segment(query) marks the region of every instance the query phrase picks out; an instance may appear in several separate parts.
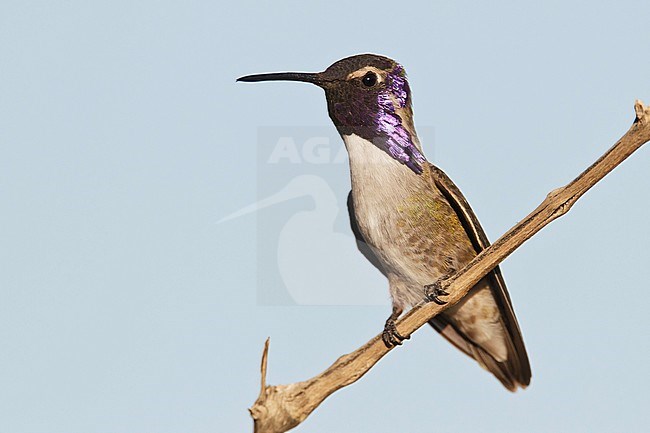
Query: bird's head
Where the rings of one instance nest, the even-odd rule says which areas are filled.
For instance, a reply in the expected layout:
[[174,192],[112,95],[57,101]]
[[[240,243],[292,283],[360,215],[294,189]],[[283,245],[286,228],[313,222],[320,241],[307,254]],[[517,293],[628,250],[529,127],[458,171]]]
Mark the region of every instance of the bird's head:
[[422,172],[422,165],[426,160],[420,150],[413,124],[410,89],[404,68],[392,59],[374,54],[361,54],[339,60],[320,73],[301,73],[291,72],[251,75],[239,78],[238,81],[252,82],[278,80],[307,82],[317,85],[325,90],[329,114],[340,134],[344,136],[354,134],[369,141],[418,174]]

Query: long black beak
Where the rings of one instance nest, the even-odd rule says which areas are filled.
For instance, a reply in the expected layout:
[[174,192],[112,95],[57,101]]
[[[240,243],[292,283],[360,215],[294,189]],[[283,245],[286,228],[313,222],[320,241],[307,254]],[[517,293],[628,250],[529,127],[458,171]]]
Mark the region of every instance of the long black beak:
[[250,75],[239,78],[235,81],[242,82],[278,81],[297,81],[311,83],[322,87],[323,81],[318,73],[282,72],[284,73],[270,73]]

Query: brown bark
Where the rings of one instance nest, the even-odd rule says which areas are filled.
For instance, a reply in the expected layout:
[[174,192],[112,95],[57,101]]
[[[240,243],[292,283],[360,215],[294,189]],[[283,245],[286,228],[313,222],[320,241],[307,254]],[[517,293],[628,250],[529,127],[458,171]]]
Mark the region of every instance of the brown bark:
[[[593,164],[566,186],[551,191],[538,207],[457,273],[437,282],[450,295],[444,299],[449,302],[443,306],[432,303],[423,303],[416,306],[397,322],[397,328],[400,334],[408,336],[425,324],[433,317],[460,300],[480,279],[520,246],[553,220],[565,214],[583,194],[645,143],[650,140],[650,109],[637,100],[634,107],[636,115],[634,123],[619,141]],[[254,433],[279,433],[288,431],[299,424],[332,393],[355,382],[367,372],[385,355],[391,350],[384,345],[380,334],[352,353],[341,356],[332,365],[319,375],[305,381],[284,385],[271,386],[266,384],[266,376],[269,340],[266,341],[262,359],[262,376],[260,393],[250,412],[254,420]]]

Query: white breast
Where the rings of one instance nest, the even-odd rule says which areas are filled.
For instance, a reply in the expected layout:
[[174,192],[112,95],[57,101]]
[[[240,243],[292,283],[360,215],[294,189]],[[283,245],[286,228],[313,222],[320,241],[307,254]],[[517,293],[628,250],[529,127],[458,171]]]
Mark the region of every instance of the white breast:
[[405,190],[404,185],[406,178],[410,177],[408,168],[404,166],[369,141],[353,134],[342,136],[348,151],[350,160],[351,182],[356,216],[363,234],[375,238],[379,232],[383,232],[394,216],[397,204],[404,199]]

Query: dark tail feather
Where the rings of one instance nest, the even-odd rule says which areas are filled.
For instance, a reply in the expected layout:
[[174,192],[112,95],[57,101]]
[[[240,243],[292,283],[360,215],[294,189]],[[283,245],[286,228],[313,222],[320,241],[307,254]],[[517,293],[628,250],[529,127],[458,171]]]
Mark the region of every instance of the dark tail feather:
[[526,358],[522,364],[521,354],[516,351],[513,342],[508,338],[508,357],[506,361],[500,362],[495,359],[487,352],[464,336],[450,323],[441,315],[432,319],[429,324],[452,344],[464,353],[474,359],[485,369],[490,372],[510,391],[515,392],[518,387],[525,388],[530,384],[530,371],[527,360],[526,354],[522,355]]

